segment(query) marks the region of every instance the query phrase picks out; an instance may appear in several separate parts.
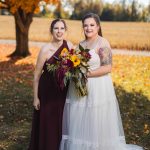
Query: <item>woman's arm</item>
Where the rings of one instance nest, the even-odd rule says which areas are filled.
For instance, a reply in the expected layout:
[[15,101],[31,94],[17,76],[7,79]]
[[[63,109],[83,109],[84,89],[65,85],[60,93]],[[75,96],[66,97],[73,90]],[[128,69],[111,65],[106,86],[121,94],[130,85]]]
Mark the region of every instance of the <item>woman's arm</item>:
[[101,67],[95,70],[91,71],[88,72],[87,77],[96,77],[104,75],[110,73],[112,69],[112,65],[104,65],[106,66],[101,66]]
[[106,39],[103,43],[102,47],[98,49],[98,53],[100,58],[101,66],[97,69],[92,71],[88,71],[90,72],[86,75],[89,77],[96,77],[104,75],[110,73],[112,69],[112,54],[110,45]]
[[44,46],[40,51],[38,56],[35,68],[34,75],[34,79],[33,84],[34,96],[33,105],[37,111],[38,110],[40,109],[40,102],[38,96],[38,90],[39,80],[42,73],[43,66],[46,60],[46,53],[45,55],[46,51],[46,49]]

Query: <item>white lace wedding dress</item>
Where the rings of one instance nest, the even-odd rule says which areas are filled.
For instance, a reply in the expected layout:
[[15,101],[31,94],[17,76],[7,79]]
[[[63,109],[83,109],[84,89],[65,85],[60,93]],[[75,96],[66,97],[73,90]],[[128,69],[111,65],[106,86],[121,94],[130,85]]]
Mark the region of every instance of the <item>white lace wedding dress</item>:
[[[60,147],[60,150],[142,150],[142,148],[138,146],[134,145],[126,144],[125,139],[120,113],[112,81],[110,74],[108,74],[100,77],[88,78],[88,83],[87,83],[89,94],[88,92],[88,96],[83,97],[79,99],[76,95],[73,83],[70,83],[69,89],[64,109],[63,122],[63,132],[62,139]],[[90,68],[92,70],[98,68],[101,64],[100,58],[93,48],[90,52],[92,57],[89,62]]]

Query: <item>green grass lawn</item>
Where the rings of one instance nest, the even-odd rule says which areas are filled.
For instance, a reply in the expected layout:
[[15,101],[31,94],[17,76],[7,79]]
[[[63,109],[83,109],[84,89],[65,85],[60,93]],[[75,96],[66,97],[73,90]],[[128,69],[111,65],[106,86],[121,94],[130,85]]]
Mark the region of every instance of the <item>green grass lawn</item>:
[[[33,92],[32,84],[35,59],[39,50],[40,49],[35,47],[31,48],[31,56],[25,57],[27,58],[9,60],[6,56],[12,52],[15,46],[4,45],[0,45],[0,54],[2,58],[0,62],[0,69],[1,73],[0,80],[0,140],[0,150],[27,150],[30,134],[32,118],[32,114],[33,106],[32,108]],[[113,55],[113,67],[112,76],[115,87],[116,92],[120,107],[127,143],[131,143],[140,145],[146,148],[144,150],[150,150],[150,145],[149,143],[150,135],[150,87],[148,82],[149,76],[150,61],[150,57],[137,56],[130,56]]]

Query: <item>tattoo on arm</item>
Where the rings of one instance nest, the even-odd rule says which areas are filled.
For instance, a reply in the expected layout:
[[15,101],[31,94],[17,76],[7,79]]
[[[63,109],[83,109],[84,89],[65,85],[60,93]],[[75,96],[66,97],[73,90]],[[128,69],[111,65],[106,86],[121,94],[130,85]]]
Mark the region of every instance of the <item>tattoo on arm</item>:
[[101,62],[101,66],[109,65],[112,64],[112,55],[111,48],[107,47],[104,47],[99,49],[99,54]]

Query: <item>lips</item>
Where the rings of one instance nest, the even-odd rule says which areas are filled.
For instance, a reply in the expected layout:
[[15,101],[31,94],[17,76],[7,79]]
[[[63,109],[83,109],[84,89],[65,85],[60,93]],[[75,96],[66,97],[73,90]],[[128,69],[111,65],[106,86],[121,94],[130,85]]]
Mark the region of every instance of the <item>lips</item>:
[[64,36],[62,35],[64,34],[58,34],[55,36],[60,37]]
[[92,33],[94,31],[86,31],[86,33]]
[[56,35],[59,37],[63,36],[62,35],[62,34],[57,35],[59,34]]

